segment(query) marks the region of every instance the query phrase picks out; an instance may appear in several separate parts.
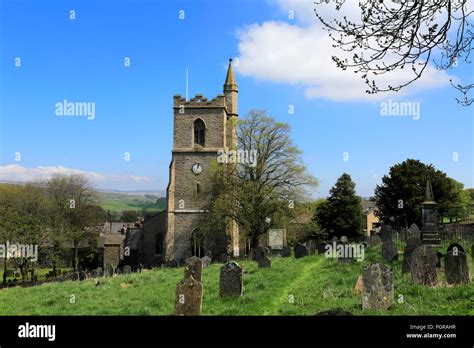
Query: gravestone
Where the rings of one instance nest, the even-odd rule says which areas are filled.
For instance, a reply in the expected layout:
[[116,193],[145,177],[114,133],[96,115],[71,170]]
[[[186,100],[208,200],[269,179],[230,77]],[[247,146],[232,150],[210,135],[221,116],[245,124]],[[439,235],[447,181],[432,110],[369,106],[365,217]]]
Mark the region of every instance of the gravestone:
[[91,274],[91,278],[97,278],[98,276],[97,270],[93,270]]
[[308,249],[302,244],[301,243],[297,243],[294,248],[294,253],[296,259],[301,258],[309,255]]
[[114,274],[114,269],[113,265],[109,264],[106,264],[105,267],[104,272],[104,276],[107,277],[112,277]]
[[381,238],[379,234],[373,234],[370,238],[370,245],[374,247],[375,247],[381,244],[382,243]]
[[304,243],[304,244],[308,250],[309,254],[314,254],[317,248],[316,241],[314,240],[309,240]]
[[338,249],[342,247],[342,249],[338,250],[337,253],[339,263],[348,263],[355,262],[356,260],[356,250],[355,250],[353,245],[346,243],[343,243],[339,244]]
[[260,258],[257,262],[258,262],[258,267],[261,268],[270,268],[271,266],[271,261],[265,254],[264,256]]
[[167,267],[172,268],[177,268],[178,266],[179,265],[177,260],[171,260],[167,262],[166,265]]
[[132,273],[132,269],[130,265],[125,265],[123,268],[123,274],[130,274]]
[[185,270],[184,279],[192,275],[193,279],[199,282],[202,282],[202,263],[201,259],[195,256],[186,259],[185,262]]
[[408,229],[407,234],[407,239],[411,237],[413,237],[421,239],[421,231],[418,226],[414,223],[412,223]]
[[382,258],[386,261],[391,262],[397,260],[398,260],[398,249],[396,245],[393,241],[389,239],[382,243]]
[[436,268],[437,256],[432,247],[425,245],[421,245],[414,250],[412,256],[412,263],[411,267],[412,279],[414,284],[418,284],[432,286],[438,283]]
[[414,237],[410,237],[407,241],[407,242],[403,255],[402,270],[402,274],[407,273],[411,273],[412,258],[414,250],[418,247],[421,246],[421,239]]
[[97,277],[103,277],[104,273],[102,267],[98,267],[96,270],[97,274]]
[[235,262],[231,261],[223,265],[220,269],[220,288],[219,293],[220,297],[238,297],[242,296],[243,286],[243,269]]
[[81,271],[78,273],[78,277],[79,281],[82,281],[86,279],[87,277],[86,278],[86,273],[83,271]]
[[209,257],[212,261],[212,251],[210,250],[206,250],[205,252],[205,256]]
[[327,242],[321,242],[317,244],[317,253],[320,254],[324,254],[326,251],[326,245],[330,243]]
[[264,257],[269,255],[268,250],[266,247],[258,246],[254,251],[254,260],[258,262],[260,259]]
[[397,238],[396,237],[397,232],[389,226],[383,225],[380,231],[380,235],[382,243],[389,241],[393,241]]
[[348,241],[349,241],[347,236],[341,236],[340,242],[343,243],[348,243]]
[[201,312],[202,303],[203,289],[202,283],[194,279],[189,273],[184,279],[177,284],[176,291],[175,314],[177,316],[199,316]]
[[281,256],[284,257],[291,257],[291,247],[289,246],[284,246],[282,250],[281,251]]
[[224,264],[229,262],[230,260],[230,256],[228,254],[224,253],[219,256],[219,261],[220,263],[224,263]]
[[280,250],[282,249],[284,245],[286,229],[270,229],[268,232],[268,246],[272,249]]
[[390,308],[394,301],[393,278],[392,270],[386,264],[374,263],[364,267],[362,275],[362,309],[379,310],[386,310]]
[[445,271],[446,281],[449,284],[457,284],[468,283],[470,282],[469,271],[468,266],[467,255],[462,247],[458,243],[453,243],[448,247],[448,251],[444,256]]
[[122,273],[122,271],[120,267],[117,267],[116,271],[115,269],[115,274],[117,275],[121,275]]
[[339,240],[335,235],[331,240],[332,243],[335,243],[333,242],[338,243],[339,241]]
[[248,259],[254,261],[255,259],[255,249],[253,248],[249,250],[248,255]]
[[211,258],[209,256],[205,256],[201,258],[202,264],[202,268],[206,268],[210,265],[211,261]]

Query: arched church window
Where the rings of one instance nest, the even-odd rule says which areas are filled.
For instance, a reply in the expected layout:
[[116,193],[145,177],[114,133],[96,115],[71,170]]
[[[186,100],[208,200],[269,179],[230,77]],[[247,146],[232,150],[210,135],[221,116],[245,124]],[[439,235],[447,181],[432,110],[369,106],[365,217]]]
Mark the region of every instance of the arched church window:
[[202,233],[199,228],[197,228],[193,230],[191,238],[191,248],[192,256],[203,257],[204,255],[204,250],[203,246],[204,242],[204,238]]
[[157,255],[161,255],[163,252],[163,240],[161,232],[160,234],[156,235],[155,240],[155,254]]
[[203,146],[205,146],[205,126],[204,122],[200,119],[199,118],[194,121],[194,143]]

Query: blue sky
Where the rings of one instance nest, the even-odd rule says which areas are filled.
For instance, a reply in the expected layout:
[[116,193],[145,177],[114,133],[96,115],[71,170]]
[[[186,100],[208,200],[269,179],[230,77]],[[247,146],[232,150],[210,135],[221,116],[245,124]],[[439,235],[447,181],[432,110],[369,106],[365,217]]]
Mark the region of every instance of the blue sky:
[[[447,82],[450,77],[465,82],[472,78],[472,66],[461,64],[447,72],[430,71],[426,79],[399,96],[379,96],[371,100],[364,96],[364,85],[353,82],[352,72],[335,72],[325,48],[325,42],[306,4],[289,0],[271,1],[244,0],[134,1],[48,1],[0,0],[0,180],[30,180],[56,171],[71,172],[86,172],[100,188],[127,190],[145,189],[160,190],[167,186],[172,143],[172,95],[185,93],[185,73],[189,68],[189,96],[200,93],[211,99],[222,91],[229,56],[237,57],[236,77],[239,88],[239,113],[242,118],[250,109],[264,109],[272,116],[291,125],[294,142],[304,153],[303,158],[309,169],[321,182],[313,196],[324,196],[344,170],[353,176],[359,195],[369,196],[391,165],[412,157],[431,164],[467,186],[473,188],[473,108],[459,106],[454,99],[458,94]],[[64,101],[95,102],[97,116],[92,120],[82,117],[59,117],[55,115],[55,103]],[[380,116],[381,102],[393,101],[420,103],[420,118]],[[288,9],[296,11],[296,18],[289,18]],[[130,57],[130,67],[123,66],[125,57]],[[75,12],[76,19],[69,19],[71,9]],[[16,58],[21,58],[21,67],[15,66]],[[130,161],[123,160],[126,152],[130,153]],[[290,104],[294,106],[294,115],[288,112]],[[349,159],[344,161],[344,153],[348,153]],[[185,18],[178,18],[183,9]]]

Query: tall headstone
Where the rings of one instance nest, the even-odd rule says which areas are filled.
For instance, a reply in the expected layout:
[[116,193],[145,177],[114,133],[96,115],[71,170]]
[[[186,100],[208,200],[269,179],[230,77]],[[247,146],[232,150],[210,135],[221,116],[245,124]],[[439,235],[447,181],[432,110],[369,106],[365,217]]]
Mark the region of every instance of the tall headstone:
[[199,316],[201,312],[203,291],[203,287],[202,283],[194,279],[192,275],[188,275],[181,281],[177,285],[176,292],[175,311],[175,315],[180,316]]
[[242,296],[243,286],[243,269],[235,262],[231,261],[223,265],[220,270],[220,288],[219,293],[220,297],[238,297]]
[[412,265],[411,270],[413,283],[418,284],[432,286],[438,284],[436,269],[437,257],[436,253],[431,246],[425,245],[421,245],[414,250],[412,256]]
[[390,308],[394,301],[393,278],[393,273],[389,266],[378,263],[374,263],[364,267],[362,275],[362,308],[372,310],[386,310]]
[[185,262],[185,272],[184,276],[185,278],[191,275],[193,279],[199,282],[202,282],[202,263],[201,259],[195,256],[186,259]]
[[435,203],[430,179],[428,177],[426,184],[426,190],[425,199],[422,205],[422,232],[421,236],[423,244],[435,246],[440,244],[441,240],[438,232],[436,212],[435,208],[437,204]]
[[308,249],[303,244],[299,243],[297,244],[296,244],[294,248],[294,252],[295,258],[301,258],[309,255]]
[[445,268],[445,272],[446,280],[448,284],[456,284],[469,283],[470,279],[468,265],[467,255],[462,247],[456,243],[452,243],[448,248],[448,250],[444,257]]
[[390,262],[394,261],[398,259],[398,249],[395,243],[390,239],[388,239],[382,243],[382,258],[386,261]]

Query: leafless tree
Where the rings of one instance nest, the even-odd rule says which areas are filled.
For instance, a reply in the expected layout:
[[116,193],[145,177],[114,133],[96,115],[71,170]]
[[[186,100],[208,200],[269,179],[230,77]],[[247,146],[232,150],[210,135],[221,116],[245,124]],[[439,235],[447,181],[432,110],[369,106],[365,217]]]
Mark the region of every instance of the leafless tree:
[[[334,43],[333,47],[339,48],[344,51],[353,53],[352,60],[335,56],[331,57],[340,69],[345,70],[349,68],[360,74],[368,86],[367,93],[372,94],[385,91],[398,91],[420,78],[431,60],[439,70],[447,70],[461,62],[470,63],[470,54],[472,49],[473,33],[469,18],[473,11],[468,11],[468,0],[360,0],[359,5],[361,12],[360,22],[352,21],[345,16],[340,20],[326,20],[318,11],[319,7],[328,4],[329,0],[316,0],[315,12],[317,17],[329,34]],[[408,80],[394,86],[390,85],[381,86],[374,80],[375,76],[397,71],[411,68],[412,75]],[[462,93],[462,97],[456,100],[462,105],[471,105],[474,99],[468,95],[474,84],[462,85],[451,80],[451,84]],[[344,5],[346,0],[334,0],[338,12]]]

